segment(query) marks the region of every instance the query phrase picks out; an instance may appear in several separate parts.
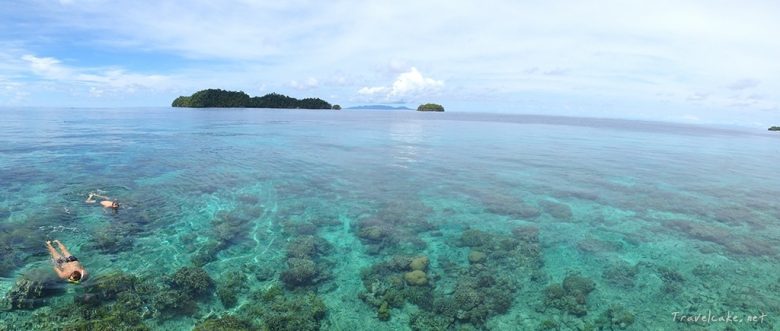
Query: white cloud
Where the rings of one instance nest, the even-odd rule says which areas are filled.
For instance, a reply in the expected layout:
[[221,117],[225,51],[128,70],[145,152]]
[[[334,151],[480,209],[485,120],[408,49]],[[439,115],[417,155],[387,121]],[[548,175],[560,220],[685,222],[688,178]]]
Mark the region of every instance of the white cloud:
[[760,81],[753,79],[741,79],[727,86],[727,88],[734,90],[741,90],[750,89],[755,87],[759,85]]
[[117,67],[81,67],[65,64],[62,60],[52,57],[45,57],[28,54],[14,57],[6,53],[0,56],[10,61],[15,69],[0,68],[0,72],[4,71],[9,73],[15,78],[11,81],[4,84],[7,89],[19,90],[21,85],[28,93],[15,93],[14,99],[10,103],[16,103],[35,92],[46,91],[53,92],[57,91],[74,95],[87,95],[93,97],[100,97],[109,95],[122,96],[140,91],[157,91],[169,89],[173,87],[171,77],[162,75],[133,73]]
[[72,74],[69,69],[61,65],[61,61],[50,57],[39,57],[28,54],[21,57],[21,59],[27,62],[32,72],[47,79],[62,79],[67,77]]
[[424,94],[434,92],[444,85],[443,81],[425,77],[421,74],[417,68],[411,67],[408,72],[401,73],[389,87],[364,87],[359,89],[358,93],[365,96],[374,97],[379,97],[385,101],[402,101],[409,97],[418,97]]
[[300,82],[295,80],[291,81],[289,84],[289,86],[295,89],[300,90],[307,90],[316,88],[319,86],[319,82],[316,78],[310,77],[305,80]]
[[78,83],[82,83],[101,91],[107,90],[113,90],[132,91],[138,88],[152,88],[161,87],[166,82],[167,77],[160,75],[149,75],[129,73],[122,69],[114,68],[81,68],[63,65],[61,60],[50,57],[40,57],[28,54],[21,57],[22,60],[27,63],[31,72],[45,79],[69,84]]

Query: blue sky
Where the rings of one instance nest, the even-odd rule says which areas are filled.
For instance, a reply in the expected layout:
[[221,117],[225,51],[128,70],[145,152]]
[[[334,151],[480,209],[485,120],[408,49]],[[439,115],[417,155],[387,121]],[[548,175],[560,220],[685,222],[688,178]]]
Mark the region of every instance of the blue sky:
[[107,107],[168,106],[173,98],[206,88],[240,89],[254,96],[274,92],[300,97],[316,96],[345,106],[376,103],[416,105],[423,102],[437,102],[454,111],[481,111],[613,117],[758,126],[780,123],[780,2],[776,1],[426,1],[126,1],[78,0],[22,1],[0,0],[0,106],[74,106]]

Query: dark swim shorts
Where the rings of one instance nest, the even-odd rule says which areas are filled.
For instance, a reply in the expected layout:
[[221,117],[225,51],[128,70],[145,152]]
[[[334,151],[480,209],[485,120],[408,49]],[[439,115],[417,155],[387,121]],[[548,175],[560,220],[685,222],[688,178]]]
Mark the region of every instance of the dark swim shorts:
[[74,256],[71,255],[66,258],[59,258],[56,260],[57,264],[61,264],[69,262],[74,262],[79,260]]

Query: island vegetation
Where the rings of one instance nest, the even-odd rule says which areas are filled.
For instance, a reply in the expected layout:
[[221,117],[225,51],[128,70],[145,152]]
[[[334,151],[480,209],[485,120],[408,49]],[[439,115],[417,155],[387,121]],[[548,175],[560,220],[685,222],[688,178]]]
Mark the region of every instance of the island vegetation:
[[442,105],[431,103],[421,104],[417,109],[417,111],[429,111],[442,112],[444,111],[444,107]]
[[298,99],[284,95],[275,93],[267,94],[261,97],[251,97],[242,91],[230,91],[218,89],[207,89],[196,92],[190,96],[181,96],[175,99],[172,103],[172,107],[207,108],[215,107],[226,108],[278,108],[293,109],[297,108],[302,109],[336,109],[330,103],[318,98],[310,98]]
[[770,131],[780,131],[780,126],[773,126],[768,129]]

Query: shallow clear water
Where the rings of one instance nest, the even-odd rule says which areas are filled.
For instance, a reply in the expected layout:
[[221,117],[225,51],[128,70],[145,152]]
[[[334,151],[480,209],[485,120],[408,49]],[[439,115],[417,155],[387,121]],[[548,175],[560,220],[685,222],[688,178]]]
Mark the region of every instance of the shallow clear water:
[[[0,329],[85,329],[145,327],[160,330],[210,328],[208,322],[244,328],[299,329],[303,328],[400,330],[409,329],[575,330],[579,329],[768,330],[780,328],[780,267],[777,250],[780,243],[780,167],[774,159],[780,149],[780,136],[765,133],[647,122],[535,116],[402,112],[271,110],[97,109],[3,109],[0,132],[0,291],[5,294]],[[43,242],[61,239],[90,272],[90,278],[76,286],[57,282]],[[116,213],[83,202],[91,191],[118,199],[122,206]],[[713,321],[680,321],[684,316],[712,315]],[[730,314],[740,319],[736,322],[717,320]],[[425,256],[429,262],[414,264],[412,258]]]

